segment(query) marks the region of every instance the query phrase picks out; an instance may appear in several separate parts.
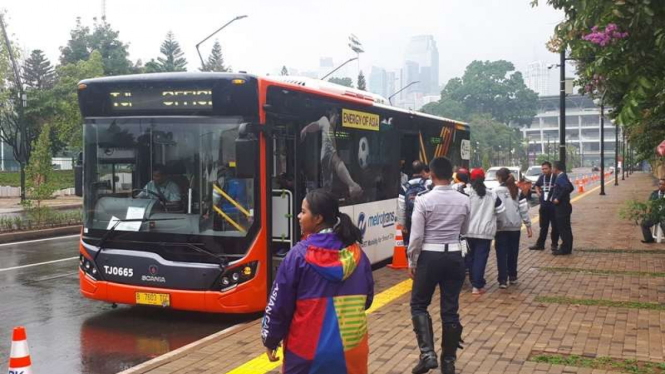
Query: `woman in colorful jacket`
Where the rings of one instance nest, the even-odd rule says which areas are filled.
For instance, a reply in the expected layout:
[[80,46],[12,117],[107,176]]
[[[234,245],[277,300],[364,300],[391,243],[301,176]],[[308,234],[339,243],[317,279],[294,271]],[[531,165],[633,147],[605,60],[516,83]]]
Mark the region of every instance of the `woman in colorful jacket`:
[[515,179],[508,168],[501,168],[496,172],[496,176],[500,184],[494,191],[505,206],[505,211],[498,216],[495,243],[497,262],[499,287],[503,289],[507,288],[509,283],[515,286],[518,282],[517,273],[519,246],[522,224],[526,225],[528,237],[532,237],[531,221],[528,212],[529,208],[528,203],[525,197],[521,195]]
[[372,304],[374,293],[373,288],[374,284],[370,262],[360,246],[362,239],[361,231],[353,224],[349,216],[340,212],[337,200],[330,192],[319,189],[308,193],[302,204],[302,210],[298,217],[305,238],[291,249],[278,269],[263,320],[262,337],[270,361],[278,361],[277,349],[281,341],[284,347],[283,374],[367,374],[369,354],[366,311]]

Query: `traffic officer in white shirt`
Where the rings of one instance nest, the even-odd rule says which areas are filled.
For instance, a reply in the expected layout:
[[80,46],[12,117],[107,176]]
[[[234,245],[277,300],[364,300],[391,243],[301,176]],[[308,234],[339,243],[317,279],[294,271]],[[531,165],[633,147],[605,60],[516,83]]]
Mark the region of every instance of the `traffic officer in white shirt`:
[[466,234],[468,228],[470,211],[470,201],[468,196],[450,187],[453,170],[452,162],[443,156],[432,160],[430,164],[431,178],[434,186],[432,190],[423,192],[416,198],[412,218],[411,237],[408,248],[408,255],[410,276],[414,279],[411,300],[412,321],[420,350],[420,360],[411,372],[425,374],[430,370],[438,367],[437,356],[434,348],[432,322],[427,309],[438,284],[441,292],[441,314],[443,329],[441,364],[443,374],[455,374],[456,352],[461,341],[462,327],[459,316],[459,297],[465,277],[465,271],[460,236]]

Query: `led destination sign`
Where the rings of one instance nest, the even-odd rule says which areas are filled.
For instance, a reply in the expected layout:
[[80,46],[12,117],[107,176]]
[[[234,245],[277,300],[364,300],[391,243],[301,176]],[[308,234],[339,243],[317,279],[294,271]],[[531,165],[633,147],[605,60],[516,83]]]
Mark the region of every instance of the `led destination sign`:
[[213,106],[212,101],[212,90],[200,89],[180,89],[176,90],[170,89],[136,89],[134,90],[116,90],[109,92],[109,97],[112,109],[115,111],[157,110],[161,111],[200,110],[211,110]]

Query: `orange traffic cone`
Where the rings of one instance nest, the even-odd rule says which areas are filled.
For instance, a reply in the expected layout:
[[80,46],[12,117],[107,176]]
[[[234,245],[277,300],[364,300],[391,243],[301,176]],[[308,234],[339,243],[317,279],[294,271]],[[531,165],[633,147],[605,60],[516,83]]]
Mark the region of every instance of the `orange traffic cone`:
[[403,240],[402,229],[400,225],[396,225],[396,229],[394,251],[392,261],[392,263],[388,265],[389,268],[394,269],[407,269],[408,265],[406,253],[406,248]]
[[578,193],[584,193],[584,185],[583,183],[579,183],[578,186]]
[[25,328],[23,326],[14,328],[10,356],[8,374],[32,374],[31,364],[31,360],[29,352]]

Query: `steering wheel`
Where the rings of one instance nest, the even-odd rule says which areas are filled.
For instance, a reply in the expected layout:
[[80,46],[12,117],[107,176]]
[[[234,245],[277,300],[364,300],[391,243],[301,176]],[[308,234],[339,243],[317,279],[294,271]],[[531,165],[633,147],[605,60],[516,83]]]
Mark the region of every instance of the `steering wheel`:
[[144,192],[144,191],[156,197],[166,212],[166,205],[168,202],[166,199],[157,193],[153,191],[151,191],[147,189],[134,189],[131,194],[132,198],[136,198],[135,193],[138,192]]

